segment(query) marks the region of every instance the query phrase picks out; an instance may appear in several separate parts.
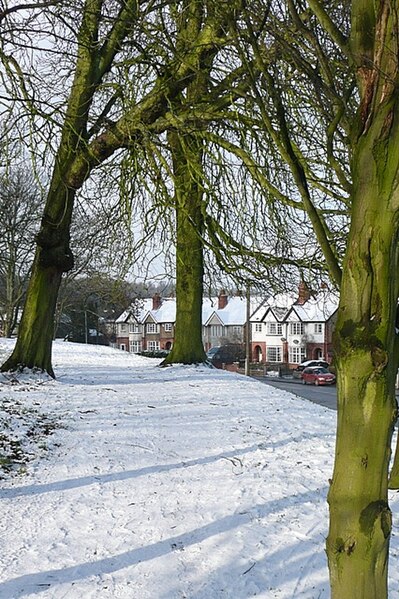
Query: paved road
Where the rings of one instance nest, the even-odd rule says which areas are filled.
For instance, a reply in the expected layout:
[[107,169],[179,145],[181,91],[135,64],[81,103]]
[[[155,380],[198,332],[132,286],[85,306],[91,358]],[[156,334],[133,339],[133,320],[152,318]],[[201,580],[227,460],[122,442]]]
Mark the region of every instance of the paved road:
[[299,397],[304,398],[330,409],[337,410],[337,399],[336,386],[334,385],[325,386],[303,385],[301,380],[295,379],[289,379],[270,377],[257,377],[260,381],[280,389],[283,389],[298,396]]

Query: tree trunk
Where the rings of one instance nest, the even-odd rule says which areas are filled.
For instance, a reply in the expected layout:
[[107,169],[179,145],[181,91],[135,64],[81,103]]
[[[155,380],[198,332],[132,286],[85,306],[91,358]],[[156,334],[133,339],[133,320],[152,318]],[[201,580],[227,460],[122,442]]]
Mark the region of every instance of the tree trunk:
[[19,371],[25,368],[36,368],[54,376],[51,361],[51,351],[53,332],[53,318],[62,272],[53,266],[47,267],[40,266],[40,260],[36,259],[29,287],[22,321],[20,325],[18,337],[15,348],[11,356],[1,367],[1,371]]
[[338,424],[334,472],[328,499],[330,507],[330,527],[327,542],[327,552],[330,572],[332,599],[385,599],[387,595],[387,571],[391,518],[387,495],[389,462],[391,453],[391,442],[396,413],[395,389],[396,359],[394,354],[395,338],[395,320],[398,292],[398,216],[399,197],[397,182],[399,160],[397,147],[398,123],[392,124],[387,130],[386,123],[392,112],[381,109],[369,129],[364,130],[355,147],[352,166],[354,185],[352,200],[352,221],[344,264],[338,318],[335,334],[335,346],[338,381]]
[[73,266],[73,256],[69,246],[70,234],[69,235],[75,191],[67,188],[57,180],[50,188],[40,230],[37,236],[37,247],[22,318],[19,327],[18,338],[13,353],[1,367],[1,371],[19,371],[25,368],[36,368],[54,376],[51,361],[51,350],[54,328],[54,317],[57,298],[63,272],[70,270]]
[[206,358],[202,341],[203,262],[203,250],[202,233],[203,229],[202,168],[201,162],[202,156],[201,146],[202,142],[193,134],[185,135],[182,139],[177,132],[171,132],[168,136],[173,161],[176,211],[176,317],[174,345],[164,364],[179,363],[189,364],[204,362]]
[[391,514],[388,504],[388,474],[393,429],[396,416],[395,382],[397,359],[395,355],[395,320],[398,296],[399,156],[399,114],[397,84],[398,72],[398,42],[399,38],[396,3],[386,0],[376,3],[371,0],[353,0],[350,55],[355,67],[360,98],[360,104],[352,135],[352,176],[353,180],[351,225],[344,263],[335,342],[338,383],[338,425],[334,471],[328,499],[330,507],[330,527],[327,542],[327,550],[330,572],[332,599],[386,599],[389,543],[391,531]]
[[[373,350],[354,348],[349,343],[346,358],[342,354],[337,363],[339,392],[338,409],[338,426],[334,473],[328,499],[330,507],[330,526],[327,544],[332,599],[385,599],[387,595],[387,572],[389,541],[391,530],[391,514],[387,499],[387,485],[391,438],[396,408],[389,373],[381,373],[377,364],[373,364]],[[373,336],[366,333],[361,343],[374,345]],[[378,360],[385,352],[376,345],[374,349]],[[345,332],[340,341],[345,344]]]

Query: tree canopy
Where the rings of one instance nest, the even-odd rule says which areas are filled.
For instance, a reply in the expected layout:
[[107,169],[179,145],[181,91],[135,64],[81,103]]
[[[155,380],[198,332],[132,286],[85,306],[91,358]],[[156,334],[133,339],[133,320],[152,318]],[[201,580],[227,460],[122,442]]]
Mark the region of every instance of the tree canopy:
[[[178,2],[87,0],[83,2],[47,2],[4,10],[0,17],[4,30],[0,58],[3,65],[3,109],[7,133],[18,125],[22,138],[36,140],[30,147],[36,162],[41,157],[52,169],[18,341],[4,368],[38,367],[52,373],[51,360],[52,319],[63,274],[73,269],[74,261],[70,240],[73,209],[82,188],[102,167],[114,172],[131,197],[131,214],[145,214],[144,236],[148,239],[166,223],[176,244],[178,282],[191,296],[192,315],[198,316],[202,286],[204,252],[212,253],[217,264],[243,284],[264,276],[270,281],[302,275],[316,280],[328,276],[341,295],[335,338],[335,355],[338,372],[338,427],[335,466],[329,495],[330,528],[327,546],[333,599],[384,599],[387,594],[387,559],[392,521],[387,497],[390,448],[397,409],[394,388],[399,356],[395,324],[399,291],[398,270],[399,165],[398,122],[398,6],[391,0],[354,0],[350,3],[290,0],[280,3],[255,0],[240,2],[189,0]],[[204,352],[186,347],[192,361],[200,359]],[[389,484],[398,485],[397,464]]]

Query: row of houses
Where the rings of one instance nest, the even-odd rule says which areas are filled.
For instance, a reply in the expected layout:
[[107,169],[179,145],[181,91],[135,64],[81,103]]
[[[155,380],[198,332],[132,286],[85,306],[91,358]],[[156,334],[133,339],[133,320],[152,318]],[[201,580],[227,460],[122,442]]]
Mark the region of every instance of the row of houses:
[[[288,294],[274,296],[266,299],[251,298],[248,311],[247,299],[240,296],[229,297],[223,289],[217,297],[204,299],[202,308],[203,340],[205,350],[228,343],[244,344],[249,311],[250,341],[251,361],[262,364],[286,364],[292,367],[306,359],[317,359],[322,357],[330,362],[332,357],[332,335],[338,303],[338,299],[325,288],[316,295],[310,293],[305,284],[301,283],[296,296]],[[176,298],[162,298],[156,293],[153,298],[142,300],[120,315],[116,322],[116,345],[119,349],[136,353],[148,351],[170,350],[173,344],[176,309]]]

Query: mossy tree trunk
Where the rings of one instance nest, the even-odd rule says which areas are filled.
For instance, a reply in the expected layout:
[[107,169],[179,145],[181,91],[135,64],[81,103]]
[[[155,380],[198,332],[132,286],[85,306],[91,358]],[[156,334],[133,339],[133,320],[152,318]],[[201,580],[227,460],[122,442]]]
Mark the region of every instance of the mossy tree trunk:
[[335,333],[335,347],[338,378],[338,424],[334,472],[328,499],[330,507],[330,528],[327,543],[327,550],[333,599],[383,599],[387,597],[387,568],[391,518],[387,495],[389,463],[393,428],[396,416],[395,383],[394,331],[397,291],[395,271],[398,267],[398,247],[395,226],[398,216],[391,211],[381,210],[381,197],[366,175],[354,195],[354,218],[352,223],[341,291],[339,315]]
[[[164,361],[164,365],[175,363],[193,364],[205,362],[206,358],[203,346],[202,331],[203,277],[204,272],[203,237],[205,217],[203,157],[204,141],[201,132],[204,124],[199,124],[196,128],[169,130],[168,135],[168,143],[172,159],[176,224],[176,316],[174,342],[171,352]],[[205,15],[205,3],[199,0],[186,0],[182,11],[177,19],[177,53],[183,53],[192,43],[192,39],[196,39],[203,26]],[[181,95],[175,105],[201,105],[201,100],[207,91],[213,60],[218,51],[212,47],[200,57],[193,66],[195,73],[187,88],[185,96]],[[209,17],[213,18],[213,11],[218,12],[216,5],[212,8],[208,7]]]
[[54,316],[59,289],[63,272],[68,271],[73,265],[73,256],[69,246],[69,238],[70,222],[72,214],[74,191],[61,184],[51,186],[47,201],[47,211],[42,219],[41,228],[37,237],[37,247],[30,280],[27,292],[23,314],[19,328],[17,341],[13,352],[9,359],[2,365],[2,371],[14,370],[21,370],[25,368],[36,368],[54,376],[51,361],[51,351],[54,328]]
[[[193,80],[198,85],[202,78],[202,68],[208,74],[207,65],[220,49],[224,34],[220,24],[225,14],[215,16],[212,9],[205,11],[205,3],[195,0],[186,0],[175,10],[182,33],[176,51],[154,79],[152,86],[144,96],[138,93],[139,100],[128,107],[120,104],[120,117],[114,122],[109,119],[109,112],[120,97],[118,89],[99,113],[89,115],[99,90],[98,103],[102,102],[101,84],[112,67],[115,56],[128,45],[125,41],[128,35],[134,35],[134,26],[141,7],[135,0],[128,0],[115,7],[116,12],[113,23],[103,9],[104,0],[85,0],[82,19],[78,34],[75,74],[67,109],[52,183],[48,196],[26,303],[15,350],[9,360],[0,368],[4,371],[18,369],[25,366],[41,368],[52,374],[50,357],[55,303],[62,274],[72,266],[72,256],[69,246],[69,229],[74,197],[92,171],[119,149],[133,147],[143,139],[151,128],[155,134],[163,133],[170,125],[169,119],[162,118],[169,112],[172,105],[179,106],[181,95]],[[184,228],[184,218],[188,215],[179,204],[179,232]],[[198,224],[196,244],[203,219]],[[148,53],[154,53],[153,40]],[[202,266],[195,271],[202,276]],[[28,330],[32,325],[36,326],[34,332]],[[146,52],[142,52],[146,63]]]
[[396,417],[395,380],[397,365],[395,323],[398,293],[399,155],[398,33],[397,8],[393,2],[381,1],[378,5],[370,0],[352,2],[351,56],[356,67],[361,101],[352,139],[353,154],[352,163],[353,189],[350,233],[344,262],[338,318],[335,334],[335,345],[338,380],[338,425],[334,471],[328,499],[330,507],[330,527],[327,543],[332,599],[386,599],[388,554],[391,529],[391,514],[388,504],[388,474],[393,428]]
[[2,371],[22,369],[26,367],[40,369],[54,376],[51,361],[51,349],[53,337],[55,308],[62,275],[73,267],[73,256],[69,245],[70,237],[70,227],[76,190],[84,183],[86,172],[82,170],[77,178],[74,169],[74,162],[77,156],[84,151],[87,141],[87,126],[90,108],[95,90],[102,76],[100,62],[101,53],[98,49],[98,31],[101,18],[102,0],[86,0],[81,24],[78,34],[78,51],[74,77],[52,178],[37,239],[37,247],[16,345],[12,355],[1,367]]
[[202,140],[194,134],[188,134],[181,136],[176,132],[170,132],[168,137],[173,163],[175,195],[174,195],[176,218],[176,317],[174,343],[171,351],[165,360],[163,364],[180,363],[188,364],[204,362],[206,358],[204,351],[202,339],[203,264],[203,247],[202,236],[204,224],[203,207],[202,172]]

